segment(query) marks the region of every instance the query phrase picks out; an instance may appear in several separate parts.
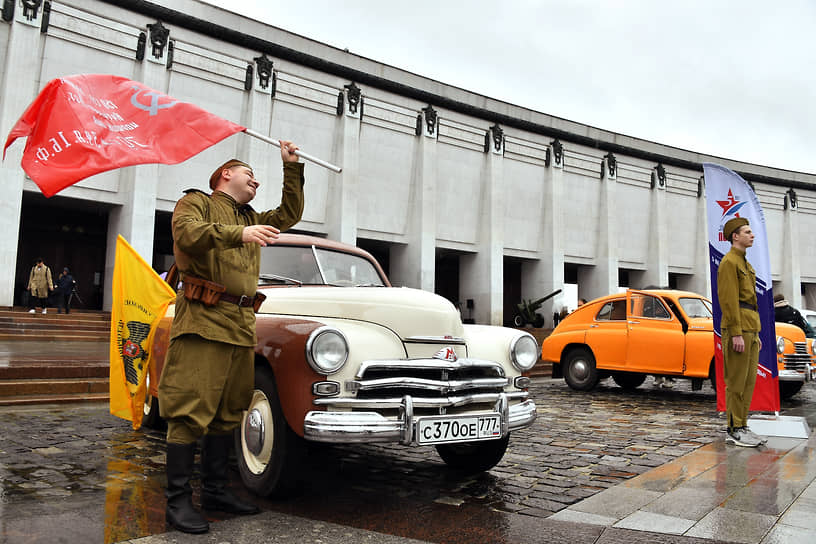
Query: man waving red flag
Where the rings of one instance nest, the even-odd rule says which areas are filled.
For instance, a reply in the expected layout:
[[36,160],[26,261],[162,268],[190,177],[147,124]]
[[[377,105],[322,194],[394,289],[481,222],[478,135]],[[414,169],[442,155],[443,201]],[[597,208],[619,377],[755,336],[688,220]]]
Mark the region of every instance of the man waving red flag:
[[47,197],[91,175],[126,166],[149,163],[177,164],[231,135],[247,129],[210,113],[193,104],[181,101],[124,77],[101,74],[82,74],[55,79],[49,82],[27,109],[9,133],[3,152],[19,137],[28,137],[21,164],[25,171]]

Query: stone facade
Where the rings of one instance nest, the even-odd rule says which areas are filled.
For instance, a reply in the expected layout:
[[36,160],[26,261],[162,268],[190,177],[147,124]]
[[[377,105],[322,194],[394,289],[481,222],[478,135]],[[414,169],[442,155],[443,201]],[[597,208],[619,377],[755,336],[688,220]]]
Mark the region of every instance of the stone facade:
[[[343,166],[341,175],[307,164],[306,210],[297,230],[360,245],[386,260],[392,283],[436,291],[461,304],[463,316],[480,323],[503,324],[514,301],[537,298],[571,282],[587,300],[625,286],[669,285],[709,294],[704,186],[701,162],[716,162],[740,172],[755,188],[766,215],[775,285],[797,306],[816,308],[816,252],[807,249],[816,224],[816,176],[707,156],[601,130],[498,101],[384,65],[193,0],[126,2],[122,0],[5,0],[0,27],[0,132],[4,136],[47,80],[74,73],[110,73],[128,77],[272,137],[295,140],[306,152]],[[27,208],[48,209],[83,209],[107,217],[103,263],[80,279],[98,286],[101,307],[109,308],[116,235],[122,234],[141,255],[160,269],[168,262],[166,219],[185,188],[205,189],[213,167],[233,155],[251,163],[263,184],[253,205],[260,210],[276,205],[280,197],[280,154],[264,143],[239,133],[181,164],[132,166],[91,177],[45,201],[20,167],[23,143],[12,145],[0,170],[5,197],[0,204],[0,267],[17,273],[0,277],[0,305],[13,305],[21,271],[27,271],[29,234],[19,226]],[[541,310],[546,317],[566,302],[555,296]],[[40,241],[42,252],[57,251]]]

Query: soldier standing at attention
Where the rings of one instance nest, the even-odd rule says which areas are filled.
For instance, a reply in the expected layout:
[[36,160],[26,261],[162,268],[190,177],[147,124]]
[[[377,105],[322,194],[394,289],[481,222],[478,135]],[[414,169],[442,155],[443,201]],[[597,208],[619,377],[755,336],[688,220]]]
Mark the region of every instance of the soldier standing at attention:
[[737,217],[726,222],[722,232],[731,245],[731,249],[723,258],[718,268],[717,293],[722,314],[721,325],[721,335],[726,391],[727,443],[745,447],[755,447],[766,441],[748,429],[747,418],[756,380],[759,354],[761,343],[759,336],[761,325],[757,307],[755,271],[746,258],[746,250],[754,244],[754,235],[746,218]]
[[303,210],[303,167],[294,152],[299,148],[285,140],[280,144],[284,173],[281,205],[276,209],[259,213],[249,207],[259,185],[250,166],[235,158],[220,166],[210,177],[211,195],[192,189],[176,204],[172,219],[175,259],[183,286],[177,298],[166,361],[159,384],[160,413],[168,425],[166,441],[167,502],[166,518],[171,525],[184,532],[201,533],[209,531],[208,521],[192,505],[191,477],[197,440],[203,436],[201,462],[203,509],[251,515],[260,511],[256,505],[243,502],[228,490],[227,462],[234,431],[240,424],[243,412],[249,405],[254,384],[255,311],[265,297],[256,292],[260,265],[260,248],[275,242],[280,231],[288,229],[300,220]]

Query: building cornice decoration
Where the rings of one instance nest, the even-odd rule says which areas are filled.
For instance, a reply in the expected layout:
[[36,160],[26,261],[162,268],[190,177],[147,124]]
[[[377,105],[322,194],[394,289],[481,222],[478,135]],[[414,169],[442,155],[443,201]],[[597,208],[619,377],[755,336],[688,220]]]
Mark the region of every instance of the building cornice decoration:
[[167,65],[166,63],[167,70],[170,70],[172,66],[173,62],[175,43],[171,40],[168,44],[168,46]]
[[267,57],[265,53],[261,53],[263,54],[253,59],[257,67],[257,73],[260,87],[266,91],[270,87],[270,83],[274,75],[273,66],[273,61]]
[[156,23],[147,25],[150,35],[150,41],[152,48],[152,54],[155,59],[161,59],[164,53],[165,46],[167,46],[170,32],[167,28],[162,25],[161,21],[157,21]]
[[254,67],[253,63],[247,63],[247,68],[246,66],[245,74],[244,87],[245,91],[251,91],[254,79]]
[[554,164],[556,167],[560,167],[562,165],[564,148],[561,142],[557,138],[550,143],[553,154]]
[[41,33],[47,33],[50,22],[51,2],[48,0],[46,0],[43,5],[43,11],[41,23]]
[[498,153],[502,153],[504,135],[502,128],[497,124],[493,124],[485,134],[484,152],[488,152],[490,149],[491,139],[494,147],[494,152]]
[[15,0],[3,0],[2,9],[2,20],[10,23],[13,19]]
[[700,176],[698,180],[697,189],[697,198],[698,198],[702,197],[703,193],[704,183],[704,176]]
[[147,37],[145,32],[140,32],[137,43],[136,54],[136,60],[140,62],[144,60],[146,47]]
[[345,87],[349,106],[349,112],[352,114],[356,114],[358,110],[358,106],[360,109],[360,114],[362,117],[362,99],[361,92],[360,88],[356,86],[357,85],[353,82],[348,85],[343,86]]
[[19,0],[23,8],[23,17],[28,21],[32,21],[36,19],[38,15],[39,8],[40,8],[43,0]]
[[424,113],[426,126],[427,130],[430,135],[435,135],[438,118],[436,110],[430,105],[429,105],[421,111]]
[[608,166],[608,173],[610,178],[614,178],[616,175],[616,158],[613,153],[609,152],[604,157],[605,160],[601,160],[601,167],[600,178],[603,179],[606,177],[606,169]]
[[656,184],[661,188],[664,188],[666,183],[666,172],[664,167],[662,163],[659,163],[652,172],[651,177],[651,188],[654,189]]
[[784,210],[791,209],[797,209],[797,195],[793,188],[789,188],[785,193],[784,202]]

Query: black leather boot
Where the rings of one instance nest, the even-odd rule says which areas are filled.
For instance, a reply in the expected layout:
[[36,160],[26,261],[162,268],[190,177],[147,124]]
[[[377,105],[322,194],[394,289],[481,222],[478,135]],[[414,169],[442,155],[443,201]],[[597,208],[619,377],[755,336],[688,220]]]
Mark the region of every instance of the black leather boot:
[[228,478],[227,474],[229,449],[233,441],[233,434],[225,435],[205,435],[203,440],[202,455],[202,507],[207,510],[214,510],[242,515],[257,514],[260,510],[256,505],[241,501],[227,488]]
[[209,525],[206,519],[192,506],[192,490],[189,482],[192,474],[195,453],[196,443],[186,444],[178,444],[168,443],[166,447],[167,498],[166,519],[172,526],[181,531],[195,534],[208,532]]

